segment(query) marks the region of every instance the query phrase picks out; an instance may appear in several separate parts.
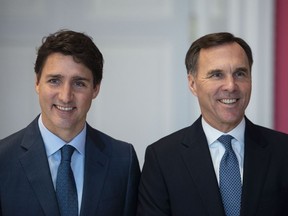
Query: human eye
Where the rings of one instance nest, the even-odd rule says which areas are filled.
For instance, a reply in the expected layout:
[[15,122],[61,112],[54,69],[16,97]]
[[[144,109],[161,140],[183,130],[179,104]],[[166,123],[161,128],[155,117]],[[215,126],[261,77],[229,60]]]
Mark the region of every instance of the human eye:
[[57,78],[51,78],[47,80],[48,83],[52,85],[59,85],[60,84],[60,80]]
[[239,69],[235,71],[234,76],[237,78],[247,78],[249,76],[248,71],[247,69],[243,68],[244,69]]
[[219,70],[214,70],[216,71],[212,71],[208,73],[208,78],[210,78],[219,79],[223,77],[223,72]]
[[79,88],[82,88],[87,86],[85,82],[82,80],[76,80],[74,83],[75,86]]

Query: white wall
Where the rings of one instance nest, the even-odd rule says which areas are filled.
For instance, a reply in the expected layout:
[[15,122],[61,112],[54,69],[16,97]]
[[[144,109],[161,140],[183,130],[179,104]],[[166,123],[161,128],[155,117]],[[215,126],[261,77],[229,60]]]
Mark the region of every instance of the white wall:
[[116,138],[133,143],[139,156],[140,164],[143,164],[144,151],[147,145],[174,131],[191,124],[199,115],[199,109],[196,99],[188,90],[184,62],[185,54],[193,40],[204,34],[217,31],[230,31],[236,35],[245,38],[253,49],[255,62],[253,69],[253,90],[250,105],[247,111],[248,117],[256,123],[271,127],[273,123],[273,79],[272,75],[273,63],[273,0],[109,0],[61,0],[0,0],[0,96],[1,100],[0,111],[0,139],[24,127],[35,118],[40,111],[37,96],[34,90],[34,74],[33,70],[36,53],[35,48],[40,45],[42,37],[61,28],[68,28],[78,31],[83,31],[92,36],[96,44],[102,52],[105,60],[103,81],[100,94],[93,104],[88,117],[88,121],[91,125]]

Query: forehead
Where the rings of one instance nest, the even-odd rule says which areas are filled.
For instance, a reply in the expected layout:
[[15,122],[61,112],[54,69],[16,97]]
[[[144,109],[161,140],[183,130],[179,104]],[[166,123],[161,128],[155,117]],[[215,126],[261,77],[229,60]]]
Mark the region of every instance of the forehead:
[[52,74],[56,75],[58,74],[62,76],[73,76],[78,75],[76,76],[92,77],[93,75],[90,69],[85,66],[84,64],[76,62],[73,56],[68,55],[64,55],[60,53],[53,53],[47,57],[46,61],[43,67],[42,73],[47,75],[48,74]]
[[249,65],[248,58],[244,50],[238,43],[234,42],[235,43],[229,43],[212,47],[203,49],[200,50],[199,59],[199,67],[206,67],[210,66],[211,67],[215,66],[219,67],[224,66],[231,66],[244,67],[244,66],[249,68]]

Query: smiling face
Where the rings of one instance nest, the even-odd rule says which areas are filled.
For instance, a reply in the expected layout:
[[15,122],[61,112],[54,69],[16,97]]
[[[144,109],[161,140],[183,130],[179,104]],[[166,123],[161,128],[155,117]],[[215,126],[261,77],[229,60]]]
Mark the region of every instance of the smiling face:
[[250,99],[251,91],[251,71],[250,71],[248,59],[244,51],[240,45],[236,43],[229,43],[205,49],[201,49],[200,52],[198,62],[198,68],[196,75],[188,74],[189,87],[193,94],[197,96],[203,118],[213,127],[223,132],[228,132],[237,126],[243,118]]
[[65,141],[68,142],[74,138],[84,127],[86,120],[87,112],[89,111],[92,101],[97,95],[100,88],[100,84],[93,86],[93,76],[91,71],[87,67],[82,64],[75,62],[72,56],[67,55],[63,55],[59,53],[55,53],[48,56],[39,79],[36,78],[36,84],[35,89],[39,96],[39,100],[41,108],[43,124],[53,133]]

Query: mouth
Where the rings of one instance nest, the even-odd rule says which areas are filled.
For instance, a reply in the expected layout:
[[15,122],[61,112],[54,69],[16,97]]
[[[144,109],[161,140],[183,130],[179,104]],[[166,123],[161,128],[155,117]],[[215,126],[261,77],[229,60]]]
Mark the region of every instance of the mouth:
[[54,105],[54,108],[55,106],[58,110],[68,112],[73,110],[77,108],[73,107],[66,107],[58,105]]
[[232,99],[223,99],[219,100],[220,102],[224,104],[229,104],[227,105],[232,104],[233,104],[237,102],[239,99],[234,98]]

